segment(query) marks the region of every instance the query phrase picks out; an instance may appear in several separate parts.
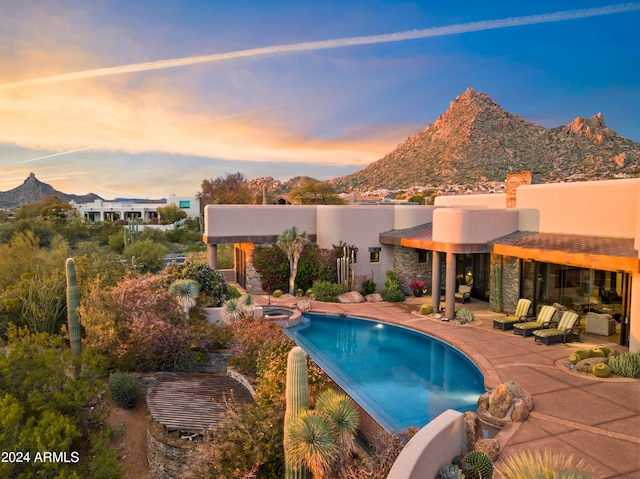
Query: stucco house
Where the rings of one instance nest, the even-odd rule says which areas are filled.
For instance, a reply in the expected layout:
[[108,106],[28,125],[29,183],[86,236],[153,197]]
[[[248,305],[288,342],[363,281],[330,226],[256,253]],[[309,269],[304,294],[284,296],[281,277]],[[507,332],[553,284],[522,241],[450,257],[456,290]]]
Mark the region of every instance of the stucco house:
[[[437,197],[434,206],[408,205],[210,205],[205,208],[205,231],[202,240],[207,243],[209,265],[216,268],[216,244],[235,243],[235,278],[251,293],[261,293],[259,276],[250,263],[253,245],[275,243],[280,232],[294,225],[305,232],[323,249],[343,241],[358,247],[355,273],[357,282],[372,275],[378,284],[383,283],[385,270],[393,269],[407,288],[410,281],[425,281],[430,293],[439,289],[444,299],[444,314],[451,319],[455,312],[455,293],[461,284],[471,286],[471,297],[489,302],[495,310],[513,311],[519,297],[530,298],[534,312],[545,304],[560,303],[579,312],[604,311],[613,315],[620,323],[620,343],[629,346],[630,351],[640,351],[640,178],[570,183],[534,184],[535,175],[525,172],[507,177],[507,194],[445,196]],[[441,294],[432,294],[434,307],[441,308]]]
[[103,221],[132,220],[139,219],[147,221],[158,217],[157,208],[173,204],[184,210],[189,218],[198,218],[200,214],[200,204],[199,199],[195,196],[178,196],[171,194],[168,200],[139,200],[123,201],[94,200],[92,203],[79,203],[71,202],[79,215],[91,221]]

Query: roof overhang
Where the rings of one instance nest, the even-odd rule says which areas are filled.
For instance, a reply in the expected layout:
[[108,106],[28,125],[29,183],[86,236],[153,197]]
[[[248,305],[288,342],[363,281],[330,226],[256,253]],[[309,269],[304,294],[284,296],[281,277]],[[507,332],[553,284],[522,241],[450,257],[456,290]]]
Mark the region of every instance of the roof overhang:
[[553,263],[586,268],[613,271],[638,272],[640,266],[638,252],[634,247],[634,238],[628,238],[542,233],[518,232],[490,242],[490,252],[501,255],[515,257],[549,263]]
[[461,254],[468,253],[485,253],[489,252],[487,243],[446,243],[433,241],[433,223],[428,223],[405,229],[391,230],[379,234],[379,243],[384,244],[391,245],[442,252],[449,252]]
[[[216,244],[239,243],[268,244],[276,244],[280,235],[240,235],[218,236],[209,236],[203,235],[203,242],[207,244]],[[308,234],[307,237],[310,241],[315,243],[317,240],[317,234]]]

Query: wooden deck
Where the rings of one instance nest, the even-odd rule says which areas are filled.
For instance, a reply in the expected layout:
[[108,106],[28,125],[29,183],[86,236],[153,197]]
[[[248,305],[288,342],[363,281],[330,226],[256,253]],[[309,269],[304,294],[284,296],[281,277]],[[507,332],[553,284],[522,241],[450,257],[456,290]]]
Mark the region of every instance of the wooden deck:
[[253,401],[252,396],[242,384],[225,374],[197,373],[162,373],[150,388],[147,395],[147,402],[151,417],[165,428],[167,434],[177,432],[179,437],[186,437],[190,439],[204,437],[207,430],[212,430],[224,418],[226,411],[225,401],[233,398],[239,404],[245,404]]

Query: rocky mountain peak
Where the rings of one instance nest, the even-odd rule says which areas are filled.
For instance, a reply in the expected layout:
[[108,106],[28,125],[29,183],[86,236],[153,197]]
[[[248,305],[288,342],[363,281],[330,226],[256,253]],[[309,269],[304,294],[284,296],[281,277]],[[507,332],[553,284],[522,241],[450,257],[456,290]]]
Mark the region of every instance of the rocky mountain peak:
[[606,139],[615,136],[616,132],[606,127],[605,121],[602,113],[599,113],[590,118],[577,117],[565,128],[564,133],[567,134],[573,134],[584,137],[591,140],[597,144],[603,144]]
[[11,190],[4,192],[0,192],[0,208],[17,209],[23,204],[37,201],[45,197],[54,195],[66,202],[72,201],[81,202],[91,202],[97,199],[101,199],[99,196],[92,193],[85,195],[78,195],[68,194],[58,191],[50,185],[39,180],[32,171],[21,185]]

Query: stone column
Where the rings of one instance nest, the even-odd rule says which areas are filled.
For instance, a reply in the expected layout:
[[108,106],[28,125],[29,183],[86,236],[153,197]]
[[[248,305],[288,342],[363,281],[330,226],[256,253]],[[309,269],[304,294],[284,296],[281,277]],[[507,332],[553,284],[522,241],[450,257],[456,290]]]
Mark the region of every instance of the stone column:
[[448,251],[446,254],[446,280],[445,313],[446,318],[450,320],[454,319],[455,315],[455,303],[456,281],[456,254]]
[[209,266],[213,269],[217,270],[217,244],[211,244],[207,243],[207,261]]
[[434,251],[432,253],[432,305],[434,313],[440,313],[440,295],[441,297],[440,276],[441,272],[440,269],[441,259],[440,252]]

